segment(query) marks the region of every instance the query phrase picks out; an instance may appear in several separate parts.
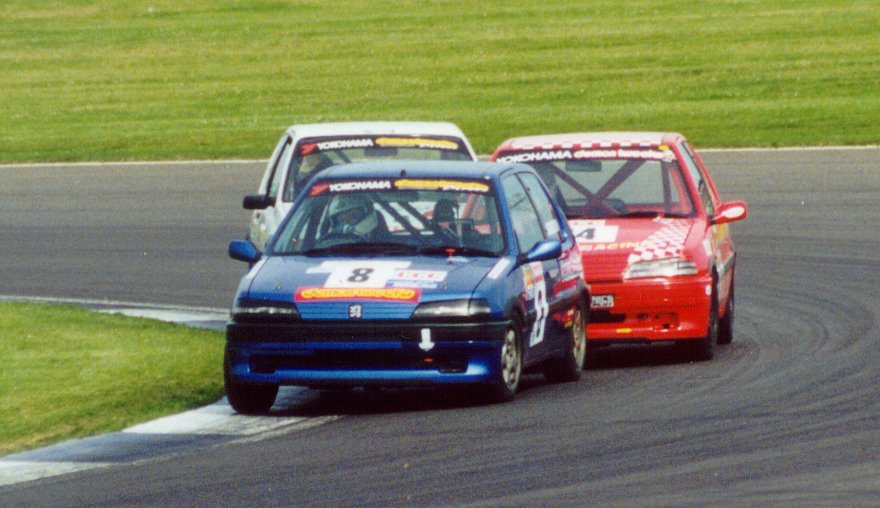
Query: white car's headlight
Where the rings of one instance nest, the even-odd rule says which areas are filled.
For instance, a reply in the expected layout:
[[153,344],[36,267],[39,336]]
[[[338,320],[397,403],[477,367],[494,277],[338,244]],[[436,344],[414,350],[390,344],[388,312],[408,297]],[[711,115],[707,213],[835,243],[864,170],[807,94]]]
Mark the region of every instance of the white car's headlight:
[[413,314],[413,318],[460,318],[467,317],[480,318],[489,317],[491,310],[487,301],[480,299],[459,299],[457,300],[451,300],[422,303],[416,308]]
[[642,278],[651,277],[669,277],[689,275],[693,275],[697,273],[697,268],[695,262],[679,258],[667,258],[658,260],[644,261],[637,262],[629,265],[624,273],[624,279]]

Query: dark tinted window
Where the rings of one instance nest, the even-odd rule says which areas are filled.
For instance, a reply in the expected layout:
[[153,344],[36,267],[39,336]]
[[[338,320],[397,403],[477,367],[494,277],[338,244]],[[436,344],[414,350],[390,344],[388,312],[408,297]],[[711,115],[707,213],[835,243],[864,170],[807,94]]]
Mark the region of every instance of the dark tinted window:
[[538,214],[525,188],[517,177],[513,175],[509,175],[502,180],[503,191],[509,206],[513,228],[515,232],[518,248],[521,253],[527,253],[536,243],[541,241],[545,238],[542,224]]
[[560,225],[555,213],[553,206],[537,176],[529,173],[522,173],[518,175],[532,200],[541,222],[545,239],[553,239],[562,240]]
[[699,194],[699,198],[708,216],[713,216],[715,212],[715,205],[712,196],[711,190],[703,174],[699,171],[699,167],[689,147],[686,143],[682,145],[682,153],[686,168],[697,187]]

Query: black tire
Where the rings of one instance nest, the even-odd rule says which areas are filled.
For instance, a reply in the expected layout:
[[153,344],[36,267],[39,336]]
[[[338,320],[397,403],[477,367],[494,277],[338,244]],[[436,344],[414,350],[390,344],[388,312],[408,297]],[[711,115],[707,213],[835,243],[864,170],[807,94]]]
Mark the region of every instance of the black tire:
[[731,343],[733,339],[733,331],[735,304],[735,285],[731,282],[729,297],[726,307],[726,311],[724,317],[720,320],[718,340],[718,344],[722,345],[726,345]]
[[586,352],[586,315],[583,305],[578,304],[575,310],[575,315],[567,337],[566,349],[563,357],[548,362],[543,371],[545,378],[550,382],[557,383],[578,381],[581,377],[585,362]]
[[235,411],[242,414],[255,415],[266,414],[273,405],[279,389],[277,385],[267,385],[249,384],[237,382],[233,379],[230,372],[231,368],[227,353],[224,358],[224,381],[227,398],[230,405]]
[[720,324],[718,309],[717,289],[713,285],[712,300],[710,309],[706,336],[692,344],[691,355],[692,359],[696,361],[707,361],[712,359],[715,355],[718,343]]
[[498,373],[495,380],[487,386],[487,398],[492,402],[506,402],[514,399],[522,374],[523,366],[522,362],[523,358],[521,328],[517,322],[513,322],[508,328],[501,348]]

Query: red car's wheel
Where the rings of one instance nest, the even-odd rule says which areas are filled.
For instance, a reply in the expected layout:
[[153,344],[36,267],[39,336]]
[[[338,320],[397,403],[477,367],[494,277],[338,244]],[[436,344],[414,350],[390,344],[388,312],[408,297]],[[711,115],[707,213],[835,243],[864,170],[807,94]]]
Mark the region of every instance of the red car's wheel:
[[691,357],[697,361],[705,361],[710,360],[714,357],[719,340],[719,335],[720,323],[718,309],[717,289],[713,286],[712,297],[712,301],[710,309],[706,336],[691,344]]
[[735,297],[734,284],[731,282],[730,292],[724,317],[720,321],[720,325],[718,339],[718,344],[726,345],[732,342],[733,338],[733,328],[735,304]]

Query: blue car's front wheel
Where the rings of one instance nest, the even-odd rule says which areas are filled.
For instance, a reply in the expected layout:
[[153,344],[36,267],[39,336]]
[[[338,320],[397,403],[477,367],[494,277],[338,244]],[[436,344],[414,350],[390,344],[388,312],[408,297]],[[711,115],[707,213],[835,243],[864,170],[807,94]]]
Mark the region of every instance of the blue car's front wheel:
[[503,402],[512,400],[516,393],[522,373],[522,361],[523,355],[520,328],[515,321],[506,330],[501,349],[498,370],[495,381],[489,385],[489,398],[494,401]]
[[273,405],[279,389],[277,385],[260,385],[240,382],[235,380],[232,374],[231,360],[230,360],[228,348],[224,358],[224,383],[228,401],[230,405],[236,412],[244,414],[266,414]]

